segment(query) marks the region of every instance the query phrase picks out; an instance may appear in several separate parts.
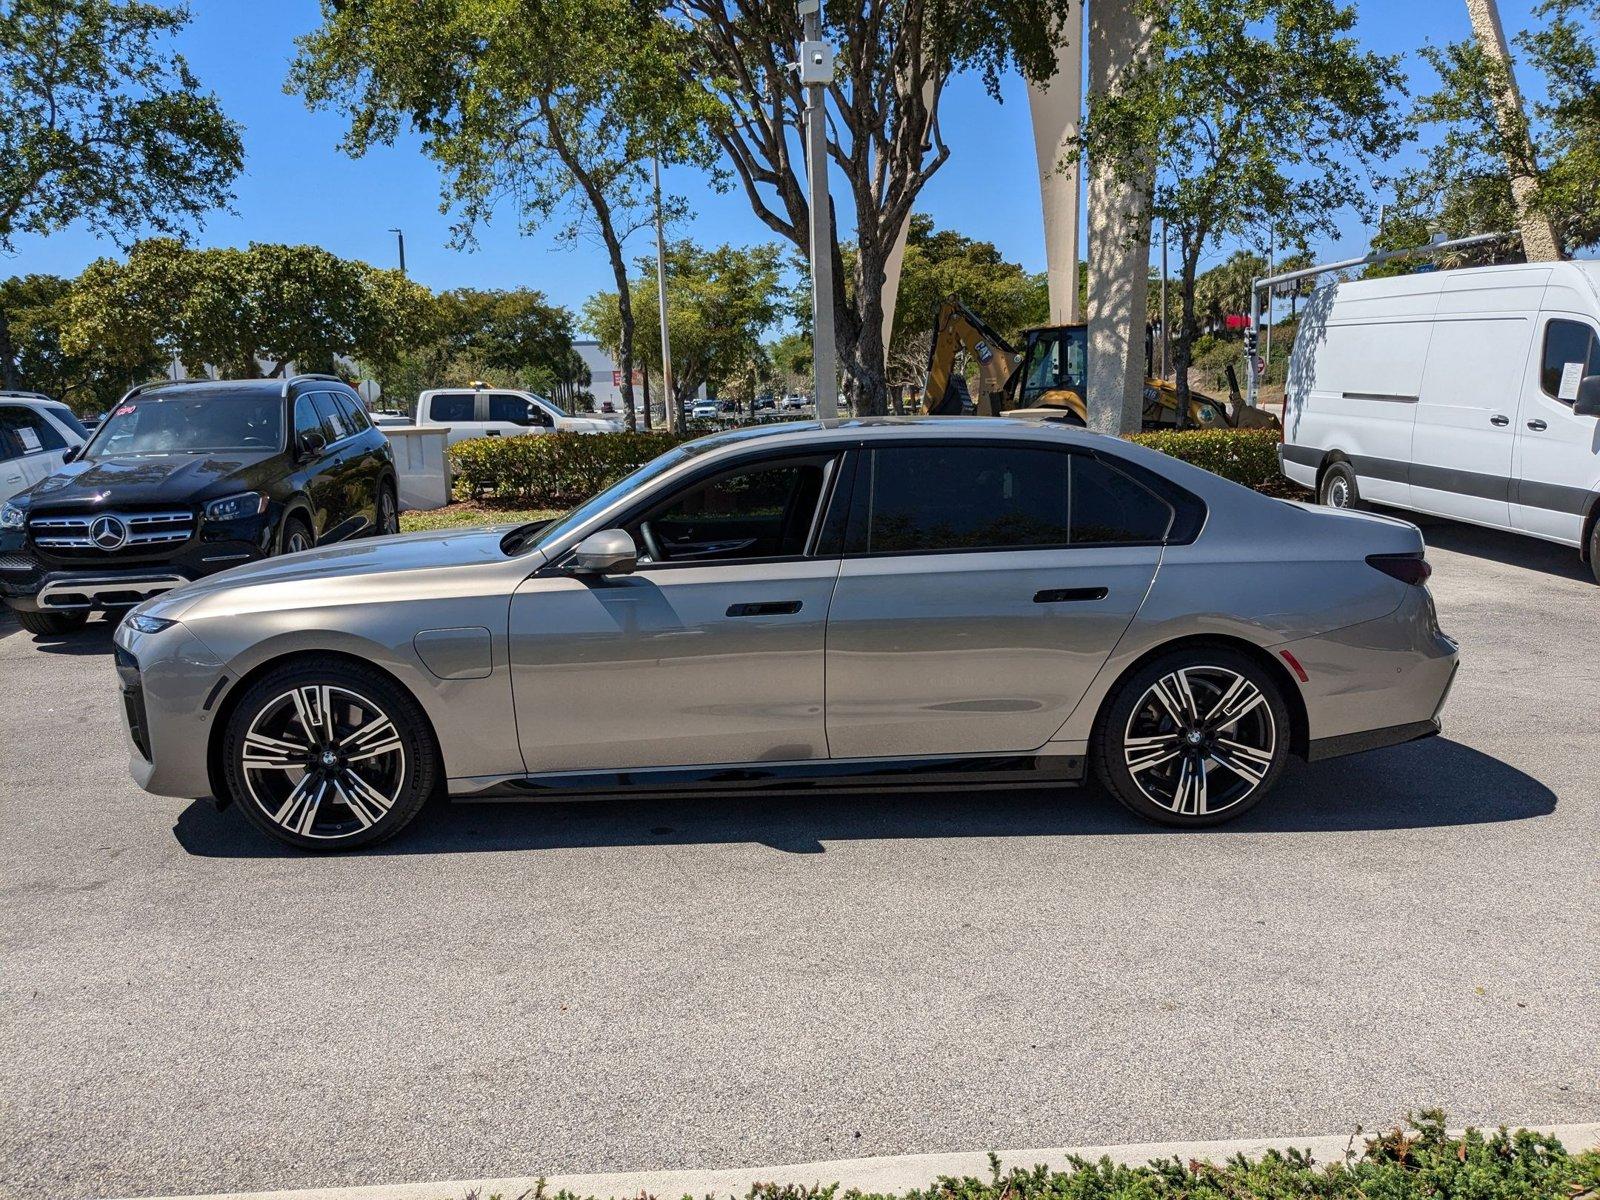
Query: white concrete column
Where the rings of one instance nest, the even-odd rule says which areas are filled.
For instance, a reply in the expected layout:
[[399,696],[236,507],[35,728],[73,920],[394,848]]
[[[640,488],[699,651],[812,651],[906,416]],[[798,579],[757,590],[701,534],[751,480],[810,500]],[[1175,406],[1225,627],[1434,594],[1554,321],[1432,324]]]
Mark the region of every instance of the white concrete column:
[[1072,18],[1063,26],[1057,46],[1057,73],[1042,86],[1030,83],[1028,91],[1033,123],[1044,223],[1051,324],[1072,324],[1081,321],[1078,300],[1079,231],[1081,208],[1081,185],[1078,153],[1074,144],[1081,122],[1084,48],[1082,10],[1085,6],[1074,5]]

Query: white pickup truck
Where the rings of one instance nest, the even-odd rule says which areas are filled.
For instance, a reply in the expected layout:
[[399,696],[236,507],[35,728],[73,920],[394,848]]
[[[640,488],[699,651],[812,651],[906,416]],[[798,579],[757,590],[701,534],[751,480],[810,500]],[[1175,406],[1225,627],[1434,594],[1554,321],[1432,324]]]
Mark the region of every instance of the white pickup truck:
[[461,388],[432,389],[421,393],[417,407],[416,426],[446,428],[448,444],[479,437],[528,435],[554,432],[600,433],[619,432],[623,427],[620,421],[604,417],[571,415],[547,398],[526,391],[471,385]]

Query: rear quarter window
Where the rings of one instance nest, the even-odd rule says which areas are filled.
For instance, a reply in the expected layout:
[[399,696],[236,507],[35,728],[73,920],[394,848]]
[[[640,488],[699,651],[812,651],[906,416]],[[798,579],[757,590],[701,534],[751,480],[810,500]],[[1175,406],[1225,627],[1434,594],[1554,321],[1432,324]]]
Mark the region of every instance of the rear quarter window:
[[429,416],[431,420],[443,423],[457,423],[475,421],[476,396],[471,393],[442,393],[432,396],[429,402]]

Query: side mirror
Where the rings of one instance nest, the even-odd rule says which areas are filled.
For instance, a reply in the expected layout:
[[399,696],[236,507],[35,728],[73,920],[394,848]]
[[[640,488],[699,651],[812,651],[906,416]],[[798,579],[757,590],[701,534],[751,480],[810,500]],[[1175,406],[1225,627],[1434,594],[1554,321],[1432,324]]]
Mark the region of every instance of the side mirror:
[[80,455],[83,449],[83,445],[74,445],[66,449],[63,461],[69,463],[75,461]]
[[299,440],[300,450],[305,457],[315,457],[321,454],[327,445],[326,440],[322,433],[313,430],[301,434]]
[[632,538],[625,530],[609,529],[592,534],[575,546],[564,564],[569,573],[584,575],[612,575],[631,574],[637,566],[637,551]]
[[1573,406],[1573,414],[1581,416],[1600,417],[1600,375],[1587,375],[1582,378]]

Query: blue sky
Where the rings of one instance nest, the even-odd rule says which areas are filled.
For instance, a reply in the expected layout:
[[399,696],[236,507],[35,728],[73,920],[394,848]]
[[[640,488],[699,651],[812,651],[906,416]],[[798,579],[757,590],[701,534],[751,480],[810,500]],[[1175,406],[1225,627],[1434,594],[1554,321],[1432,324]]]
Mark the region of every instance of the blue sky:
[[[236,187],[235,213],[213,215],[196,239],[203,245],[242,245],[252,240],[317,243],[339,255],[391,266],[396,258],[391,226],[405,229],[409,273],[432,288],[533,286],[576,311],[587,296],[612,284],[602,250],[585,242],[559,243],[550,230],[524,237],[509,211],[481,230],[477,251],[449,247],[449,218],[439,213],[439,175],[410,139],[352,161],[336,149],[343,125],[335,114],[313,114],[281,89],[296,37],[318,24],[316,0],[191,0],[193,20],[179,44],[202,81],[217,93],[227,113],[244,126],[247,167]],[[918,206],[942,225],[995,243],[1005,255],[1032,270],[1043,270],[1044,250],[1026,95],[1020,79],[1007,80],[1002,105],[990,99],[975,76],[954,80],[944,100],[943,121],[952,156],[922,195]],[[1424,88],[1431,82],[1412,54],[1424,36],[1440,43],[1469,34],[1464,0],[1361,0],[1359,32],[1369,46],[1387,53],[1405,51]],[[705,244],[774,240],[737,191],[718,196],[686,172],[668,179],[668,188],[694,196],[699,211],[680,231]],[[0,258],[0,274],[43,272],[74,275],[92,259],[117,250],[77,227],[49,238],[22,238],[9,261]],[[1341,257],[1364,250],[1368,232],[1347,218],[1343,241],[1326,248]],[[1529,0],[1501,0],[1508,35],[1527,23]],[[629,247],[634,255],[648,250],[648,235],[640,234]],[[996,178],[989,164],[1014,161],[1015,169]]]

